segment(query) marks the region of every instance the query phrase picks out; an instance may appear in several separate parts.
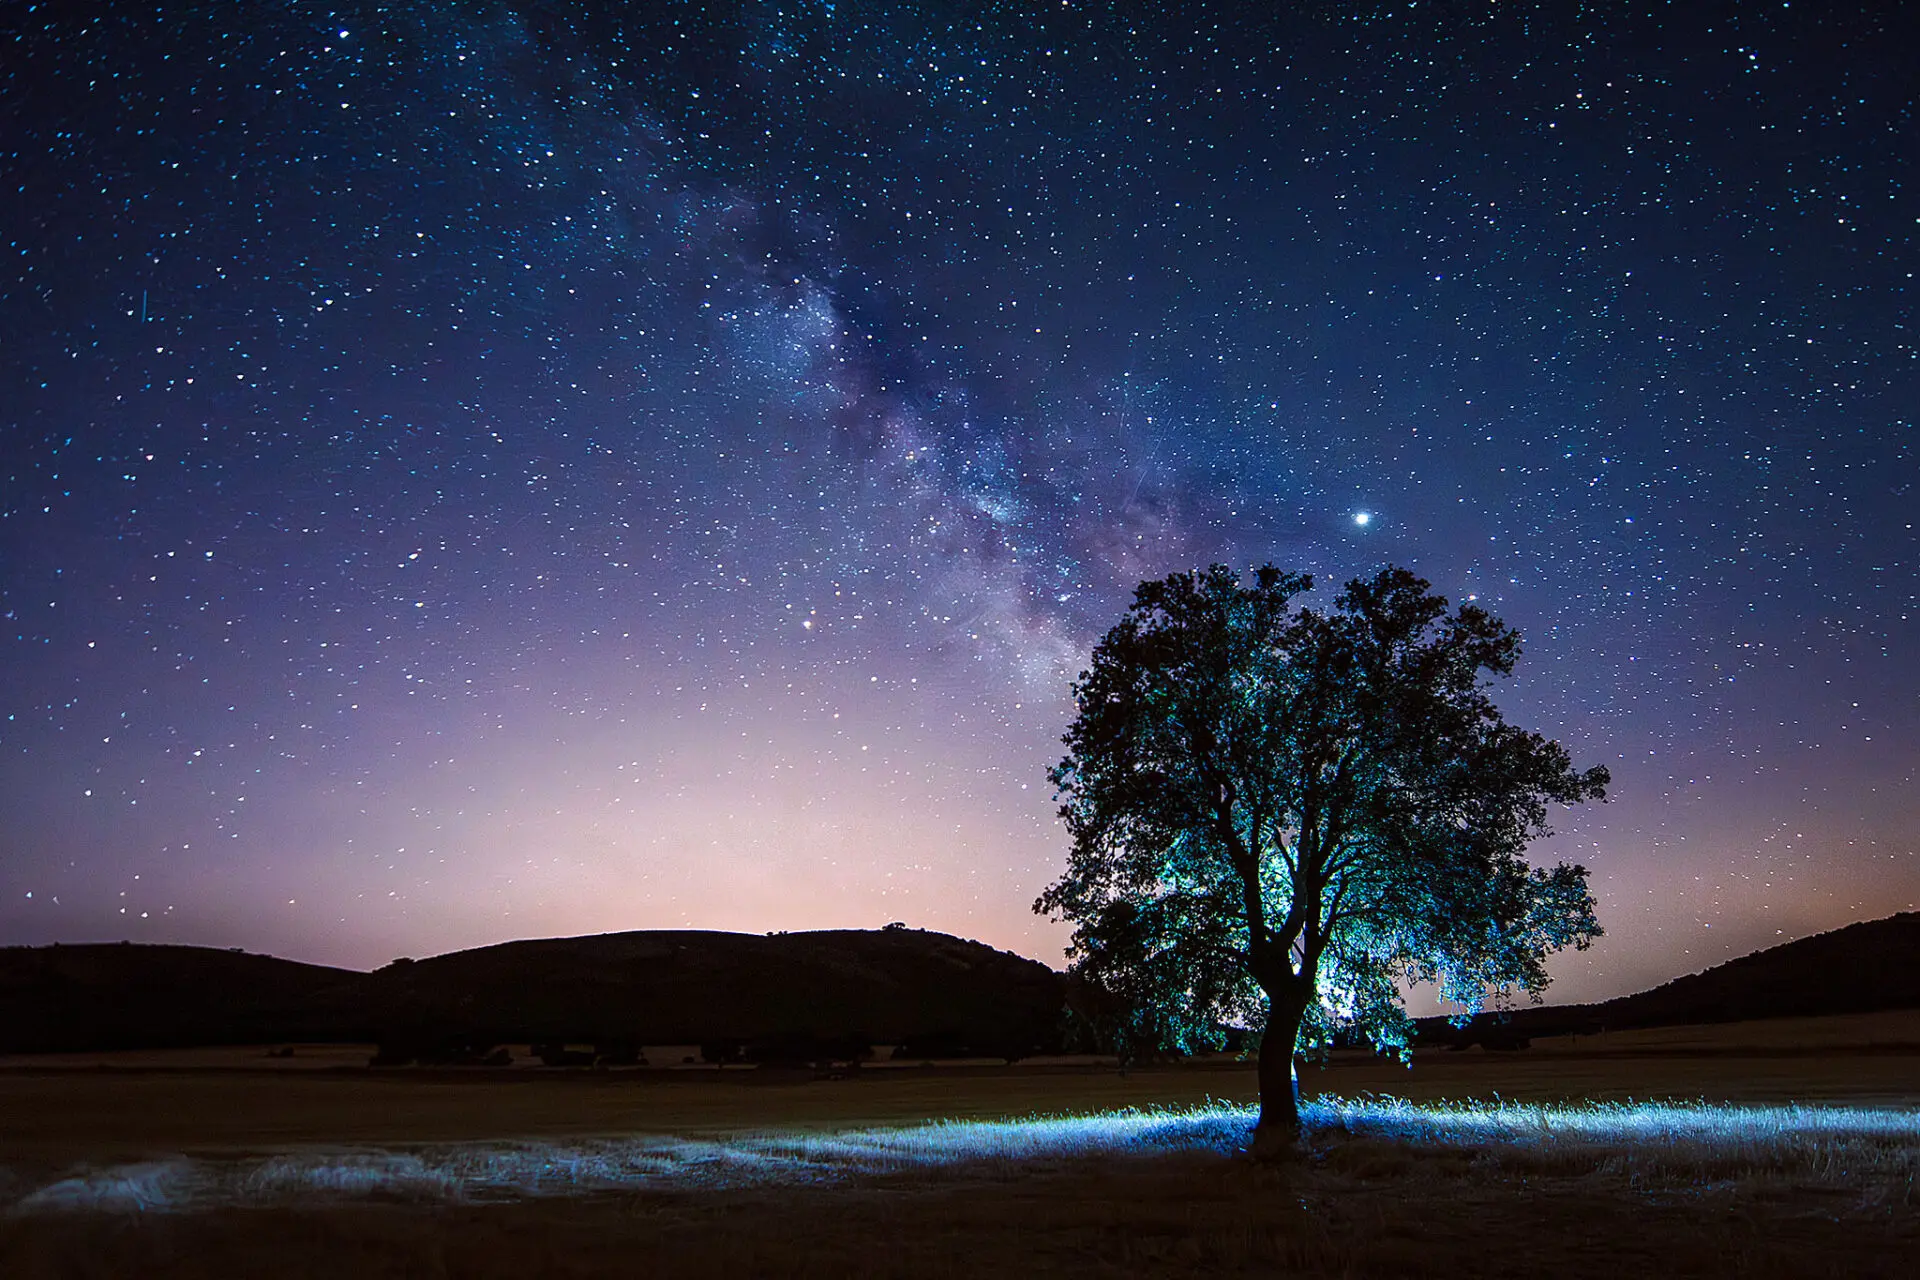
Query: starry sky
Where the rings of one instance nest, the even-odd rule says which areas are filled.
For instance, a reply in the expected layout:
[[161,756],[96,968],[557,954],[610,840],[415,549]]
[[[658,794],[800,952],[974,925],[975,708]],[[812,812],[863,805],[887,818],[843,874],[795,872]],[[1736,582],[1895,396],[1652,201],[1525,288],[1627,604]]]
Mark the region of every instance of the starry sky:
[[910,922],[1059,962],[1067,930],[1029,911],[1067,851],[1048,785],[1076,674],[1139,580],[1216,561],[1311,571],[1326,589],[1393,561],[1518,626],[1527,652],[1498,695],[1510,718],[1613,770],[1612,800],[1560,815],[1535,854],[1589,865],[1607,938],[1556,963],[1555,1000],[1604,998],[1786,939],[1920,903],[1916,553],[1916,19],[1896,3],[771,3],[61,3],[0,11],[0,943],[121,939],[232,946],[357,967],[512,938],[642,928],[802,929]]

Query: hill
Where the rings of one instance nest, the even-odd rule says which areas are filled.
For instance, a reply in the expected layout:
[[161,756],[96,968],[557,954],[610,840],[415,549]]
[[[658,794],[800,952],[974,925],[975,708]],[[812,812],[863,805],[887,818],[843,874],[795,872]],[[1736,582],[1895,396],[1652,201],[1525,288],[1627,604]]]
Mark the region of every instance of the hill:
[[358,1040],[370,1038],[371,1022],[352,1020],[353,997],[367,974],[259,955],[204,947],[119,943],[0,948],[0,1052],[85,1051],[301,1040]]
[[1678,1025],[1871,1012],[1920,1007],[1920,911],[1857,924],[1765,949],[1632,995],[1587,1005],[1525,1007],[1508,1012],[1480,1014],[1467,1028],[1452,1028],[1445,1018],[1419,1019],[1420,1042],[1503,1047],[1526,1037]]
[[[647,931],[506,943],[360,972],[212,948],[123,944],[0,948],[0,1052],[82,1051],[282,1042],[379,1042],[392,1060],[471,1061],[499,1044],[591,1045],[618,1058],[648,1044],[698,1044],[716,1058],[793,1059],[845,1056],[856,1046],[893,1042],[931,1055],[1019,1056],[1058,1046],[1067,978],[1037,962],[948,934],[898,928],[751,935],[705,931]],[[1537,1006],[1481,1015],[1463,1029],[1434,1017],[1419,1022],[1421,1044],[1518,1048],[1531,1036],[1920,1008],[1920,913],[1904,913],[1769,948],[1637,994],[1589,1005]]]
[[652,931],[512,942],[415,961],[398,961],[371,974],[206,948],[114,944],[0,949],[0,1051],[28,1052],[290,1041],[379,1041],[395,1059],[457,1060],[505,1043],[593,1044],[620,1054],[644,1044],[704,1044],[720,1056],[780,1057],[843,1044],[913,1043],[933,1050],[1019,1056],[1053,1044],[1064,1003],[1064,977],[1037,962],[950,935],[903,928],[750,935],[701,931]]
[[928,931],[892,928],[751,935],[702,931],[655,931],[514,942],[386,967],[370,976],[371,1003],[384,1017],[390,1041],[409,1036],[431,1041],[461,1034],[486,1043],[582,1041],[604,1045],[707,1044],[725,1053],[802,1051],[809,1042],[857,1044],[919,1042],[955,1052],[1029,1053],[1052,1042],[1064,1002],[1064,978],[1042,964],[968,940]]

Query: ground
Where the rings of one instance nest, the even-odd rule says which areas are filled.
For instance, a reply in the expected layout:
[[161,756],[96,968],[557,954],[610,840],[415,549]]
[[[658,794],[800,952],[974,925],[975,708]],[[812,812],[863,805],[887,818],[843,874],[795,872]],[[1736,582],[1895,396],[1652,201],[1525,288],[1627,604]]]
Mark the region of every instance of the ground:
[[[268,1061],[262,1051],[0,1064],[0,1271],[6,1276],[601,1276],[676,1268],[746,1276],[1255,1275],[1349,1276],[1906,1275],[1920,1250],[1920,1013],[1545,1040],[1522,1052],[1424,1054],[1413,1069],[1348,1057],[1303,1077],[1306,1093],[1327,1097],[1296,1159],[1261,1167],[1234,1152],[1233,1136],[1254,1093],[1250,1069],[1227,1061],[1130,1072],[1090,1063],[870,1070],[839,1080],[754,1072],[372,1072],[330,1064],[325,1050]],[[1098,1113],[1121,1107],[1171,1108],[1170,1117],[916,1128],[928,1121]],[[1388,1092],[1415,1102],[1398,1108],[1350,1101]],[[1661,1097],[1696,1103],[1678,1110],[1638,1105]]]

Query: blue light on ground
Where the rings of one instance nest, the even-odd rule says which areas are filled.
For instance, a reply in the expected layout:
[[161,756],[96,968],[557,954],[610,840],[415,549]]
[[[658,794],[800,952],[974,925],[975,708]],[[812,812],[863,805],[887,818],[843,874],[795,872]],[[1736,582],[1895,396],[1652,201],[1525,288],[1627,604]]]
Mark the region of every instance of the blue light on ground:
[[[954,1122],[821,1133],[768,1133],[710,1138],[646,1135],[549,1142],[469,1143],[398,1149],[303,1148],[265,1157],[225,1161],[181,1157],[70,1172],[36,1187],[16,1174],[0,1183],[25,1190],[5,1211],[10,1216],[63,1212],[179,1212],[245,1205],[310,1203],[379,1197],[424,1202],[487,1202],[641,1189],[691,1191],[729,1188],[819,1185],[860,1179],[1003,1172],[1012,1165],[1036,1171],[1090,1157],[1144,1156],[1171,1151],[1211,1151],[1227,1158],[1245,1150],[1256,1113],[1249,1109],[1222,1105],[1183,1111],[1118,1111],[1081,1116]],[[1759,1168],[1784,1159],[1804,1163],[1814,1146],[1850,1151],[1920,1149],[1920,1112],[1886,1108],[1631,1103],[1558,1106],[1507,1103],[1419,1105],[1385,1097],[1354,1101],[1323,1097],[1302,1106],[1310,1142],[1367,1137],[1423,1147],[1445,1146],[1556,1155],[1657,1154],[1662,1161]]]

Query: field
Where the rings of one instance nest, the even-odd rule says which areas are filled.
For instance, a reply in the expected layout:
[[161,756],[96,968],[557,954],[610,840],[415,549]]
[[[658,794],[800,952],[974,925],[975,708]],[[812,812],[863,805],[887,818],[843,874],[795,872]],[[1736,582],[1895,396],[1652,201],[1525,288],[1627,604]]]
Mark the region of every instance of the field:
[[313,1048],[270,1060],[258,1049],[0,1062],[0,1276],[601,1276],[672,1270],[752,1276],[1529,1275],[1911,1275],[1920,1252],[1920,1012],[1545,1039],[1524,1052],[1423,1053],[1413,1070],[1352,1056],[1306,1074],[1310,1128],[1297,1159],[1260,1167],[1239,1154],[1255,1093],[1250,1069],[1226,1060],[1126,1072],[1095,1062],[870,1068],[842,1080],[754,1070],[361,1070],[365,1051]]

